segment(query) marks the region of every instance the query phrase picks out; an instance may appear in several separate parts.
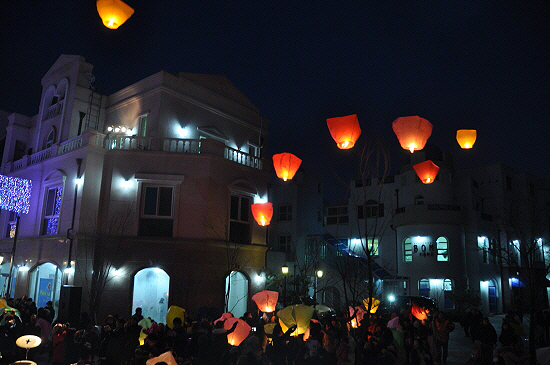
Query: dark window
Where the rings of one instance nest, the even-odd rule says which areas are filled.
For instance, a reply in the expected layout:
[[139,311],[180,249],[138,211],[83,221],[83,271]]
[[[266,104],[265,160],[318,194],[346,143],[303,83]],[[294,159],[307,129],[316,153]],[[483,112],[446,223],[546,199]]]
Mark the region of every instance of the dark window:
[[421,195],[417,195],[415,198],[415,205],[423,205],[425,201],[423,196]]
[[283,235],[279,236],[279,245],[278,250],[281,252],[291,253],[291,236],[289,235]]
[[139,236],[150,236],[173,237],[173,198],[174,188],[166,186],[146,186],[143,193],[139,232]]
[[512,190],[512,178],[508,176],[506,176],[506,189],[511,190]]
[[287,221],[292,220],[292,206],[290,205],[284,205],[286,206],[281,206],[279,207],[279,211],[278,220],[281,221]]
[[358,217],[359,219],[363,219],[365,217],[370,218],[379,217],[383,217],[384,215],[384,206],[383,204],[379,204],[375,201],[373,200],[369,200],[364,206],[360,207],[358,207]]
[[231,195],[230,218],[230,241],[236,243],[250,243],[250,224],[249,220],[250,214],[250,198],[245,196]]

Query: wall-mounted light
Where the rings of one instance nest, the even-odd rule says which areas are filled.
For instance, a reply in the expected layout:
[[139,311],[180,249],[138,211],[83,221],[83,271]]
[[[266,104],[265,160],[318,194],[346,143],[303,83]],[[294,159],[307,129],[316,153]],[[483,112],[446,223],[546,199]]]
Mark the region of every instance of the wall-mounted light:
[[0,265],[3,263],[4,259],[5,258],[3,254],[0,253]]
[[25,265],[21,266],[19,266],[18,271],[23,272],[27,272],[29,271],[29,267],[28,267]]
[[81,185],[82,187],[83,181],[83,177],[77,177],[79,178],[75,178],[74,182],[76,182],[74,183],[80,187]]
[[122,180],[121,182],[121,186],[126,189],[128,189],[132,187],[133,185],[133,183],[131,179],[126,179],[128,180]]
[[114,270],[113,271],[113,276],[118,277],[118,276],[122,276],[123,274],[123,270],[121,269],[116,269]]

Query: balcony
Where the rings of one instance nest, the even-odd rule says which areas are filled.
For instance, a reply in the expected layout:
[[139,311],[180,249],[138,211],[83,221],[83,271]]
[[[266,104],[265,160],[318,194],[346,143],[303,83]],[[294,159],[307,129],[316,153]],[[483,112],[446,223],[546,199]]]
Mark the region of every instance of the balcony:
[[442,204],[426,204],[424,205],[415,205],[403,207],[396,210],[393,220],[393,226],[397,227],[405,225],[422,224],[461,224],[464,220],[464,215],[460,206],[456,205]]
[[33,154],[25,156],[21,159],[13,162],[9,162],[4,166],[0,170],[4,172],[12,172],[30,166],[84,147],[95,146],[93,147],[111,150],[156,151],[178,154],[206,154],[218,156],[230,161],[259,170],[263,170],[263,160],[259,158],[224,145],[224,144],[212,139],[192,139],[160,138],[129,136],[121,134],[105,135],[93,130],[87,130],[81,135],[61,143],[52,145],[51,147]]
[[52,118],[62,113],[64,106],[64,100],[62,100],[57,103],[52,105],[45,110],[43,116],[42,120],[44,121]]

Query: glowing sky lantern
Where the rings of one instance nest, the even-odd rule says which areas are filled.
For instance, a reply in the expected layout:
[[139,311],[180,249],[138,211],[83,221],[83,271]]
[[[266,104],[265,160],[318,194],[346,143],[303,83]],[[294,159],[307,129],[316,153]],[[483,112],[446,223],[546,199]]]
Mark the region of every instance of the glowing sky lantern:
[[274,166],[277,176],[285,181],[292,179],[297,171],[301,164],[302,160],[296,156],[290,153],[281,153],[273,156],[273,160]]
[[264,291],[259,292],[252,296],[252,300],[257,304],[259,310],[265,313],[270,313],[275,311],[278,300],[279,293],[275,291],[262,290]]
[[349,309],[351,321],[351,327],[354,328],[358,328],[358,327],[365,316],[367,312],[362,308],[358,306],[354,308],[350,306]]
[[182,324],[184,322],[185,310],[182,308],[178,306],[173,305],[171,306],[170,306],[166,315],[166,323],[169,328],[173,328],[173,321],[175,318],[179,318],[182,320]]
[[427,120],[418,116],[408,116],[406,117],[400,117],[393,121],[392,126],[393,130],[397,137],[403,149],[409,150],[412,154],[416,150],[422,150],[430,136],[431,136],[433,127],[431,123]]
[[[380,300],[376,299],[377,298],[372,298],[372,302],[371,306],[370,313],[376,313],[377,310],[380,304]],[[368,310],[369,307],[368,307],[370,300],[370,298],[365,298],[367,299],[363,299],[363,303],[366,309]]]
[[327,119],[327,124],[333,139],[334,139],[337,144],[338,148],[343,149],[349,149],[354,147],[355,143],[361,134],[361,129],[359,125],[358,119],[356,114],[347,116],[332,118]]
[[250,325],[245,321],[239,318],[232,317],[225,320],[224,325],[224,329],[230,330],[235,322],[239,322],[236,327],[235,330],[227,335],[228,343],[233,346],[239,346],[248,336],[251,330]]
[[476,140],[477,136],[477,131],[475,130],[461,129],[462,130],[457,130],[456,139],[460,146],[464,149],[468,149],[472,148]]
[[315,310],[313,307],[301,304],[295,304],[278,311],[277,314],[283,332],[286,332],[291,326],[297,325],[297,329],[292,333],[293,336],[297,336],[300,334],[304,334],[307,330]]
[[437,165],[430,160],[425,161],[414,165],[413,167],[421,181],[425,184],[431,184],[435,179],[440,169]]
[[251,210],[254,217],[257,222],[260,226],[266,226],[270,224],[273,214],[273,207],[272,203],[269,202],[265,203],[256,203],[251,205]]
[[413,303],[411,308],[411,312],[413,316],[419,320],[423,320],[427,319],[427,311],[424,309],[420,307],[415,303]]
[[120,0],[97,0],[96,4],[97,10],[102,20],[104,25],[108,28],[112,29],[116,29],[130,18],[134,12],[134,9],[122,1]]

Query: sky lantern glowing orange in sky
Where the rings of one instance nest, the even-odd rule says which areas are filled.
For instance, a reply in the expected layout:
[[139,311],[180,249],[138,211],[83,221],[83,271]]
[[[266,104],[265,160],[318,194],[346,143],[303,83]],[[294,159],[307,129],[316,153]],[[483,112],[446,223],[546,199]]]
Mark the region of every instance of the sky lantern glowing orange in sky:
[[251,205],[251,210],[254,217],[260,226],[265,226],[269,225],[273,215],[273,208],[272,203],[269,202],[265,203],[256,203]]
[[327,119],[327,124],[333,139],[334,139],[337,144],[338,148],[343,149],[348,149],[352,148],[357,140],[361,134],[361,129],[359,125],[358,119],[356,114],[347,116],[332,118]]
[[281,153],[273,156],[273,160],[274,166],[277,176],[285,181],[292,179],[297,171],[301,164],[302,160],[296,156],[290,153]]
[[96,5],[99,14],[102,20],[104,25],[108,28],[112,29],[116,29],[130,18],[134,12],[134,9],[122,1],[120,0],[97,0]]
[[402,148],[408,150],[412,153],[416,150],[422,150],[430,136],[431,136],[433,127],[431,123],[427,120],[418,116],[408,116],[406,117],[400,117],[393,121],[392,126],[394,132],[397,136]]
[[431,184],[435,179],[438,173],[440,168],[434,163],[430,159],[425,161],[414,165],[413,167],[421,181],[425,184]]
[[278,300],[279,292],[273,291],[264,290],[257,293],[251,298],[257,305],[259,310],[265,313],[270,313],[275,311]]
[[476,140],[477,136],[477,131],[475,130],[461,129],[462,130],[457,130],[456,139],[460,146],[464,149],[468,149],[472,148]]

